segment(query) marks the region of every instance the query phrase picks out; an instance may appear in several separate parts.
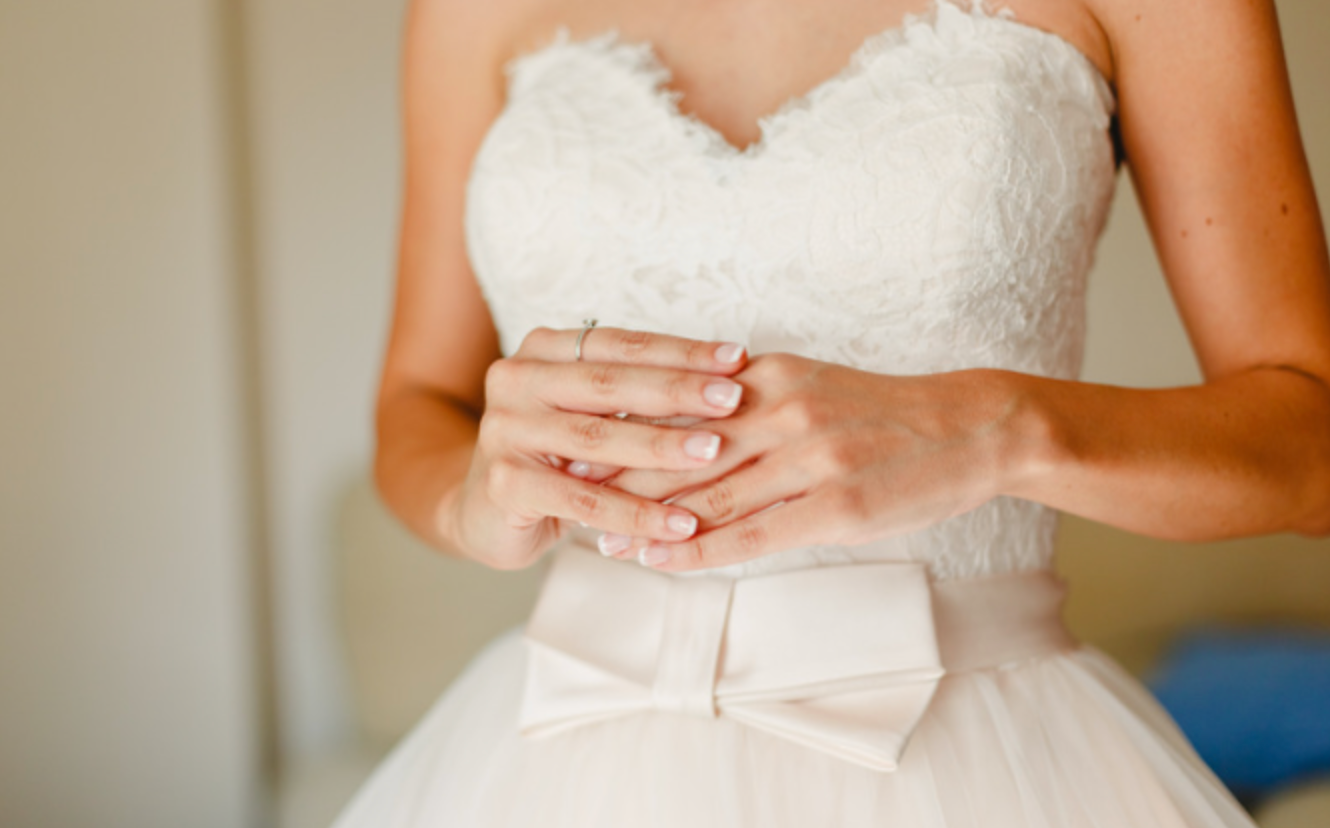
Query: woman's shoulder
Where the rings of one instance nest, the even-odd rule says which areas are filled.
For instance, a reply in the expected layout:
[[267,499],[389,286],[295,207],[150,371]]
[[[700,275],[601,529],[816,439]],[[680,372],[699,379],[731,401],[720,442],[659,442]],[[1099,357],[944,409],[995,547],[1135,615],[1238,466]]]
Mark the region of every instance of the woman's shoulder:
[[554,0],[411,0],[407,18],[407,40],[423,43],[440,58],[457,64],[466,63],[466,74],[488,71],[496,75],[503,64],[530,36],[541,20],[557,12]]
[[[1206,52],[1220,60],[1223,49],[1244,40],[1265,40],[1269,46],[1274,40],[1275,0],[1209,0],[1203,3],[1186,0],[1073,0],[1067,4],[1081,17],[1088,43],[1095,38],[1101,41],[1111,80],[1116,87],[1122,76],[1124,62],[1172,64],[1186,70],[1186,47],[1207,44]],[[1062,4],[1041,2],[1038,7]]]

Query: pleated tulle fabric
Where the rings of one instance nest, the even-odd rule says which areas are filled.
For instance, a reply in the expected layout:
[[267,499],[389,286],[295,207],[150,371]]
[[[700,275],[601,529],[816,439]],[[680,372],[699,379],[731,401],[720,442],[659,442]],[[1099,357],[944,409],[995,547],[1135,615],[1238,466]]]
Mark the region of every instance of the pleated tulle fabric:
[[526,655],[519,629],[491,643],[383,764],[340,819],[336,828],[590,828],[595,825],[652,828],[895,828],[1251,828],[1252,823],[1194,752],[1158,703],[1112,660],[1091,646],[990,670],[945,677],[897,772],[879,773],[810,750],[722,718],[711,720],[666,713],[649,713],[611,720],[539,741],[522,738],[516,727]]
[[[747,149],[731,146],[710,126],[684,113],[651,44],[622,40],[615,31],[575,39],[566,31],[507,65],[507,102],[476,154],[467,194],[466,249],[508,355],[535,326],[576,328],[589,316],[609,325],[744,343],[753,355],[780,350],[880,373],[915,375],[987,366],[1073,381],[1080,375],[1085,333],[1085,284],[1116,184],[1110,122],[1117,105],[1112,89],[1090,61],[1062,38],[981,6],[936,0],[929,12],[868,38],[842,71],[762,121],[762,139]],[[518,629],[492,642],[383,764],[336,823],[336,828],[1241,828],[1253,825],[1142,686],[1102,653],[1084,646],[943,677],[893,772],[877,772],[733,720],[656,711],[627,714],[534,740],[517,730],[529,652]],[[860,546],[819,545],[784,551],[714,573],[740,579],[809,568],[890,562],[923,564],[932,582],[1052,568],[1057,513],[1043,504],[1004,496],[931,527]]]

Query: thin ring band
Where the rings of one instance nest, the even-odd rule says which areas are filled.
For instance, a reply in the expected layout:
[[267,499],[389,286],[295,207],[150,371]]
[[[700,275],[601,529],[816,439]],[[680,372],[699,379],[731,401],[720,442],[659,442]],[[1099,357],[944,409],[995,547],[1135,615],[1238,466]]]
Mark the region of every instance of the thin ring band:
[[582,361],[582,344],[585,337],[589,330],[597,325],[597,320],[593,318],[583,320],[583,326],[577,337],[575,344],[575,361],[578,362]]

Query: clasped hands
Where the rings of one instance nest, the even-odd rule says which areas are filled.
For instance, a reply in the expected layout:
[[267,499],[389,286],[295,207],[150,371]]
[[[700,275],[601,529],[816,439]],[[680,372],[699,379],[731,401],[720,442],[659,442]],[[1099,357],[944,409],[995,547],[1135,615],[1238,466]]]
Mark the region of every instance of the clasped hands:
[[470,555],[502,569],[532,564],[572,521],[601,530],[601,553],[673,572],[734,564],[790,548],[820,544],[853,545],[924,528],[977,506],[1002,491],[1005,423],[1014,404],[996,372],[978,370],[916,376],[878,374],[780,352],[749,358],[741,346],[614,328],[596,328],[585,337],[582,362],[572,360],[577,331],[540,328],[530,333],[514,356],[493,363],[486,379],[486,406],[468,479],[457,496],[445,504],[459,543]]

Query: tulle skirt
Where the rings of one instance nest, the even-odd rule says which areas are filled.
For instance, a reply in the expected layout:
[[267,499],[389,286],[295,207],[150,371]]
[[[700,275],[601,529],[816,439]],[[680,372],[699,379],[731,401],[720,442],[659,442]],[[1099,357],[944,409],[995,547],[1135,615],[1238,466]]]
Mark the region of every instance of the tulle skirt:
[[542,739],[524,738],[516,729],[527,655],[520,628],[493,640],[387,758],[336,821],[335,828],[805,828],[1019,828],[1252,828],[1253,822],[1199,758],[1166,712],[1128,672],[1091,645],[943,678],[896,771],[873,771],[727,719],[652,712],[615,718]]

